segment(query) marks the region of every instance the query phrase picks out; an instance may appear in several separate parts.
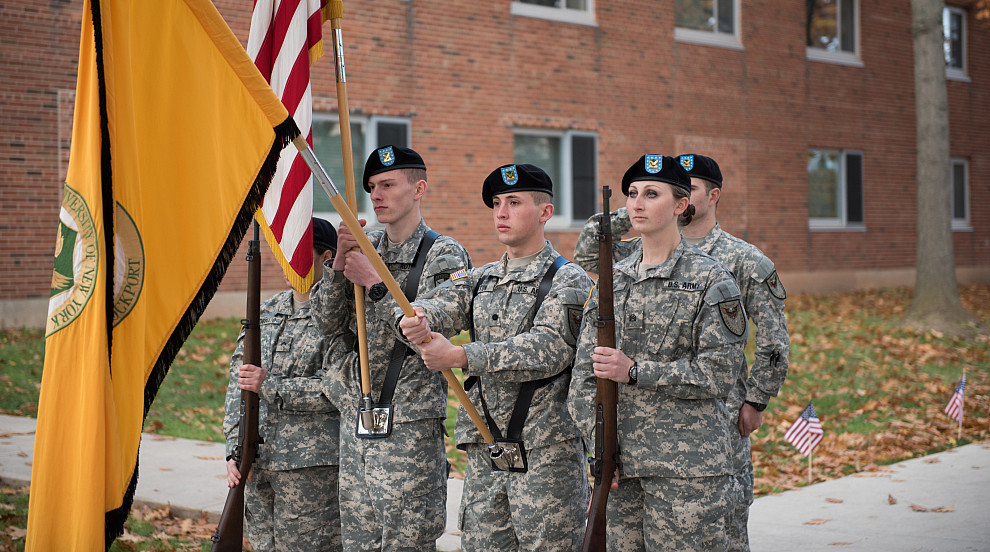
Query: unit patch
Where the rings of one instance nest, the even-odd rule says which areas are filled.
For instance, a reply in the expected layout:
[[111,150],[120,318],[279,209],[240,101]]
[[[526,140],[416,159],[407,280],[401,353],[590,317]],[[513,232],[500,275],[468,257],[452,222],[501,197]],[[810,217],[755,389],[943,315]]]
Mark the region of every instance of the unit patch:
[[775,271],[765,280],[771,294],[778,299],[782,300],[786,299],[786,291],[779,279],[777,272]]
[[648,154],[645,157],[645,171],[650,174],[655,174],[660,172],[662,164],[662,155]]
[[746,327],[746,318],[738,298],[733,300],[720,302],[718,305],[721,318],[727,329],[735,336],[741,336],[745,333]]
[[579,335],[583,316],[583,312],[582,308],[575,306],[568,306],[567,308],[568,328],[573,338],[577,339]]

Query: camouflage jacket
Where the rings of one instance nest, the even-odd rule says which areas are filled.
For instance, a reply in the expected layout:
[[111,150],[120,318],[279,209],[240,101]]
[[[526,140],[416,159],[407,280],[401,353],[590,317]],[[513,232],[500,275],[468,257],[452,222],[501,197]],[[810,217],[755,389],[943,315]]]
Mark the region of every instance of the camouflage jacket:
[[[715,260],[682,241],[663,264],[650,269],[645,277],[638,276],[642,253],[624,259],[614,266],[614,304],[617,347],[638,364],[638,385],[618,384],[618,434],[622,472],[629,476],[696,477],[730,474],[732,469],[728,415],[725,402],[744,357],[748,328],[737,285],[726,269]],[[567,407],[589,438],[594,433],[595,381],[590,355],[597,341],[598,290],[597,286],[586,305]]]
[[[447,385],[443,375],[426,369],[418,355],[409,353],[404,360],[393,398],[395,422],[446,417]],[[353,284],[328,264],[325,268],[324,277],[314,288],[312,295],[313,316],[317,326],[325,335],[357,334]],[[393,313],[397,305],[390,293],[376,303],[369,298],[365,289],[365,309],[371,378],[372,398],[378,402],[396,337],[392,327]],[[466,250],[452,238],[440,235],[428,251],[416,296],[424,295],[439,284],[449,280],[451,273],[471,267],[471,260]],[[357,356],[336,350],[325,384],[328,395],[343,411],[357,408],[361,397],[360,368]],[[430,228],[421,220],[419,225],[410,237],[397,246],[389,246],[383,230],[369,231],[368,238],[373,243],[394,278],[403,288],[422,238]]]
[[[292,291],[288,290],[277,294],[262,304],[260,320],[261,332],[261,362],[268,372],[260,390],[259,433],[263,441],[255,465],[260,469],[280,471],[309,467],[338,464],[338,443],[339,413],[321,390],[328,340],[314,327],[310,306],[304,305],[294,313]],[[242,364],[244,332],[242,330],[230,362],[230,378],[226,396],[223,428],[228,456],[238,442],[240,413],[240,389],[237,382],[239,370]]]
[[[536,312],[534,306],[540,282],[559,254],[548,241],[543,248],[529,264],[509,271],[507,254],[497,261],[469,271],[466,277],[458,278],[435,289],[413,304],[424,308],[432,330],[450,336],[464,329],[472,331],[472,341],[464,345],[468,360],[465,376],[479,376],[489,412],[504,437],[507,433],[509,421],[522,383],[555,376],[570,368],[573,361],[583,305],[593,284],[585,271],[572,263],[564,264],[553,276],[551,288]],[[544,446],[580,436],[565,407],[570,375],[562,376],[535,391],[521,437],[527,449]],[[456,439],[458,445],[485,442],[462,406],[457,416]],[[467,392],[473,404],[481,411],[479,388],[477,384]]]
[[[574,254],[574,261],[589,272],[598,273],[598,259],[599,255],[597,235],[599,218],[600,214],[596,214],[588,219],[579,235]],[[613,236],[613,262],[617,262],[629,256],[640,248],[639,238],[625,239],[619,239],[631,231],[631,221],[626,207],[621,207],[611,213],[610,217]]]
[[777,395],[787,376],[789,339],[784,311],[785,290],[776,273],[773,262],[756,247],[726,232],[716,223],[715,227],[696,247],[719,261],[732,272],[740,289],[747,316],[756,326],[756,347],[754,364],[748,370],[742,365],[740,379],[734,387],[727,404],[734,421],[743,402],[748,401],[764,405]]

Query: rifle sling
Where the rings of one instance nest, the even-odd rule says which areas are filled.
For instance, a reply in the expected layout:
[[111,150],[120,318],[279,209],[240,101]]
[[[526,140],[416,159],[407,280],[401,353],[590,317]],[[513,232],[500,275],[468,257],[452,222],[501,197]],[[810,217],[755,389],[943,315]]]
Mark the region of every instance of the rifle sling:
[[[378,404],[383,405],[391,404],[404,360],[410,350],[406,344],[400,340],[396,339],[393,348]],[[426,261],[427,253],[432,247],[439,234],[432,230],[428,230],[424,235],[414,258],[413,264],[407,277],[403,291],[407,299],[411,302],[415,299],[419,283]]]
[[[559,373],[549,377],[525,382],[520,385],[519,394],[514,405],[506,433],[506,438],[517,441],[521,439],[522,431],[531,406],[532,400],[536,390],[550,384],[558,378],[570,374],[571,367]],[[562,256],[558,256],[545,274],[540,284],[532,310],[532,318],[534,318],[551,287],[553,278],[558,269],[569,261]],[[465,390],[469,390],[477,383],[480,401],[488,427],[496,440],[501,440],[504,436],[492,418],[485,399],[480,376],[471,376],[465,382]],[[489,275],[485,274],[475,287],[474,296],[476,296],[479,289]]]

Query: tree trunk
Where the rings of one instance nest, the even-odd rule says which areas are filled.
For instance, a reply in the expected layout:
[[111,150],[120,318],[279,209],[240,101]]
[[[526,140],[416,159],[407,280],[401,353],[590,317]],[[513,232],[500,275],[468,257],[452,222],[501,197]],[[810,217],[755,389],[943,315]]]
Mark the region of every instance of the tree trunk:
[[951,222],[951,202],[948,106],[943,45],[942,0],[911,0],[914,56],[917,135],[917,247],[916,278],[912,303],[905,316],[904,324],[923,330],[932,329],[951,334],[972,332],[978,321],[967,312],[961,304],[955,271]]

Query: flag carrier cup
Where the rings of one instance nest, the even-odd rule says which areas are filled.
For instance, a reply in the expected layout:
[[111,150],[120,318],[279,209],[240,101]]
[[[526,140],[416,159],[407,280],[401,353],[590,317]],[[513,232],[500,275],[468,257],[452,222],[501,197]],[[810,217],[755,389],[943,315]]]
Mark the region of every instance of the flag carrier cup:
[[375,406],[369,394],[362,397],[362,404],[358,408],[358,414],[356,424],[356,436],[360,438],[385,438],[391,436],[394,410],[394,406],[390,404],[382,406]]

